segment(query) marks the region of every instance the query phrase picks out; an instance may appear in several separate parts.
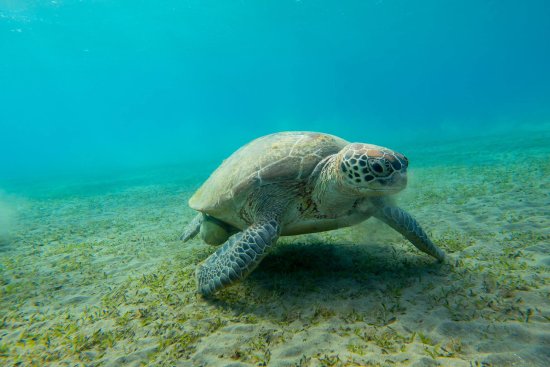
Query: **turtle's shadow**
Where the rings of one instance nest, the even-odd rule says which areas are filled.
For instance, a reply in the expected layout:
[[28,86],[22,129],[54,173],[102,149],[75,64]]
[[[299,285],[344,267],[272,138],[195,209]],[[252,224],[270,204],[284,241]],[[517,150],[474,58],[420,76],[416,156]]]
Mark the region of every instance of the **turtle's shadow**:
[[392,247],[380,244],[358,245],[321,244],[304,244],[298,243],[280,247],[266,258],[249,278],[256,285],[265,289],[273,288],[276,279],[280,278],[291,281],[286,288],[292,292],[294,280],[298,281],[303,277],[318,281],[321,287],[324,279],[332,282],[340,280],[352,279],[360,282],[373,277],[381,281],[389,281],[409,276],[414,277],[423,272],[433,271],[440,266],[436,261],[425,255],[412,252],[404,255],[399,253]]
[[[426,255],[417,252],[403,253],[386,244],[353,245],[292,243],[280,246],[264,259],[257,269],[237,287],[232,287],[221,292],[219,296],[209,301],[224,308],[242,311],[243,305],[248,312],[263,313],[261,305],[274,297],[278,298],[291,299],[298,308],[311,308],[311,304],[317,302],[320,296],[326,295],[332,297],[339,294],[344,297],[348,294],[362,292],[366,294],[378,289],[383,290],[389,285],[404,284],[416,281],[424,274],[443,274],[442,265]],[[260,307],[254,307],[246,302],[255,297],[260,303]],[[242,295],[243,289],[246,295]]]

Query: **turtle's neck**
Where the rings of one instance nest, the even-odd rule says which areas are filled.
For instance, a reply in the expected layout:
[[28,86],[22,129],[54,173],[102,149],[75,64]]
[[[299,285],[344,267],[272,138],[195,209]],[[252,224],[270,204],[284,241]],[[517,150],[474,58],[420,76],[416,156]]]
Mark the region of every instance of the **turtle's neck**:
[[348,188],[343,184],[341,176],[338,172],[339,169],[337,155],[334,155],[326,159],[326,160],[313,181],[313,186],[312,199],[316,204],[319,211],[329,214],[338,215],[350,209],[358,198],[357,194]]

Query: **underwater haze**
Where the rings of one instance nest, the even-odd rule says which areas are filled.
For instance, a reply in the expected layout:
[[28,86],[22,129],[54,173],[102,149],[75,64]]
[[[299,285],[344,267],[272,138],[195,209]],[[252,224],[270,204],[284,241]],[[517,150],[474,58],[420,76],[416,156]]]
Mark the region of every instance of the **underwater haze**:
[[[339,0],[165,0],[0,0],[0,366],[136,367],[140,366],[405,367],[549,367],[550,355],[550,0]],[[300,132],[269,136],[228,157],[246,143],[264,135],[291,130]],[[263,186],[250,188],[260,167]],[[345,141],[375,144],[386,148],[349,144]]]
[[550,5],[547,1],[300,1],[99,1],[27,1],[1,0],[0,5],[0,74],[1,178],[53,173],[85,173],[94,170],[201,161],[215,163],[252,138],[281,130],[308,130],[329,132],[353,141],[366,141],[390,146],[398,141],[419,139],[430,142],[445,136],[477,135],[498,129],[548,123],[550,113]]

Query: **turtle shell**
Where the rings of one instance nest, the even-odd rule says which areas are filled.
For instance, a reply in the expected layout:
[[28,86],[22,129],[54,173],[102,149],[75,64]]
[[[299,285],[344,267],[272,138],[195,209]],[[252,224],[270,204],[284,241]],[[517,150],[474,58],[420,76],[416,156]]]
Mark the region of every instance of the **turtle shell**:
[[254,140],[240,148],[229,157],[218,167],[189,200],[190,207],[194,209],[222,219],[236,216],[249,194],[263,185],[307,180],[319,162],[326,157],[339,152],[348,142],[333,135],[311,132],[282,132],[261,137]]

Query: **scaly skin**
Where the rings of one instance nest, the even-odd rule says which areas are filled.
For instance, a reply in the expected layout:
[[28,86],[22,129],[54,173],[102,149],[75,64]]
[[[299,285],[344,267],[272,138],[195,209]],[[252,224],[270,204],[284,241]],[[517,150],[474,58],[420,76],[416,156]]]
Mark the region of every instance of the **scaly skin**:
[[279,223],[273,219],[267,221],[256,223],[245,230],[234,235],[227,241],[203,263],[199,265],[196,271],[196,275],[198,286],[198,291],[204,296],[208,296],[214,292],[230,284],[246,277],[261,261],[265,257],[269,250],[276,242],[279,236],[280,228]]
[[393,206],[382,206],[374,215],[375,217],[381,220],[400,233],[412,243],[416,247],[421,251],[436,258],[440,261],[444,261],[445,257],[445,253],[432,242],[416,220],[409,214],[401,208]]
[[183,242],[187,242],[189,240],[193,238],[199,233],[201,224],[203,219],[203,214],[199,212],[187,226],[184,231],[180,238]]

